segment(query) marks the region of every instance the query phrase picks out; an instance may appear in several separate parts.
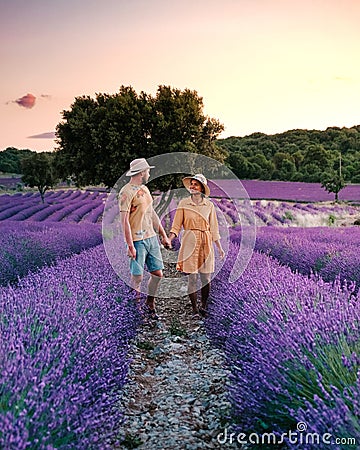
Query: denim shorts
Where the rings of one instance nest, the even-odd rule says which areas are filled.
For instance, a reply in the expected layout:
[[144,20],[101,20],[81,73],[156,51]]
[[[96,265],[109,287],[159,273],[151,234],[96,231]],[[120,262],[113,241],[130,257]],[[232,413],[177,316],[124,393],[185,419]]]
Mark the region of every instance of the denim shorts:
[[164,268],[160,247],[157,235],[143,240],[134,241],[134,246],[136,250],[136,259],[130,259],[130,271],[132,275],[142,275],[144,270],[145,263],[149,272],[153,272]]

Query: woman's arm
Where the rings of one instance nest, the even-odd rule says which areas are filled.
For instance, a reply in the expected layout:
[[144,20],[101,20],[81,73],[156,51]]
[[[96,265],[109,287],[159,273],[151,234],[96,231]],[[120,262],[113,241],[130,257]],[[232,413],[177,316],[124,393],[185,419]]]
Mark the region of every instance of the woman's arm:
[[223,259],[225,255],[225,253],[221,245],[220,239],[214,242],[219,252],[220,258],[221,259]]
[[212,237],[212,240],[215,242],[221,239],[220,238],[218,223],[216,212],[213,203],[211,203],[211,208],[209,216],[209,224]]
[[222,247],[221,243],[219,230],[217,217],[214,205],[212,203],[212,206],[209,218],[210,230],[211,230],[212,238],[219,252],[221,260],[222,259],[223,259],[225,255],[225,253]]
[[184,219],[184,210],[182,207],[178,207],[176,210],[173,222],[170,230],[169,237],[170,241],[171,241],[177,236],[178,236],[181,229],[183,225]]

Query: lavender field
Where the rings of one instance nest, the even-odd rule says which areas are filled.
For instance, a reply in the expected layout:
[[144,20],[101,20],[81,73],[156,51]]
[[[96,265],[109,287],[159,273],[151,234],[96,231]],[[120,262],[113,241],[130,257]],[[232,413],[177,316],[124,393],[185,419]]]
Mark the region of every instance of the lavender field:
[[[329,193],[322,188],[320,183],[291,182],[281,181],[244,180],[243,180],[241,182],[251,199],[267,199],[286,200],[304,202],[309,202],[334,201],[334,194]],[[217,180],[208,182],[213,195],[221,197],[223,191],[233,194],[233,197],[238,197],[237,193],[232,190],[233,180]],[[339,192],[339,200],[360,202],[360,185],[356,184],[347,186]]]
[[41,272],[28,275],[20,280],[15,288],[11,286],[0,288],[1,304],[1,320],[0,324],[1,342],[0,360],[1,364],[0,384],[1,388],[0,432],[0,447],[5,449],[98,448],[110,448],[123,413],[118,407],[119,390],[126,380],[129,361],[127,355],[128,342],[134,337],[139,320],[131,303],[128,289],[111,270],[102,244],[78,255],[67,258],[51,267],[44,268]]
[[258,227],[269,226],[300,227],[328,226],[337,225],[353,225],[356,220],[360,217],[360,206],[346,204],[336,205],[328,203],[306,203],[260,200],[249,200],[239,201],[234,199],[224,198],[220,199],[216,198],[212,200],[218,208],[226,215],[229,225],[233,226],[238,225],[245,226],[254,225]]
[[[318,274],[323,280],[332,282],[338,279],[344,283],[353,283],[358,286],[360,285],[360,256],[359,252],[360,244],[360,227],[329,228],[325,227],[307,228],[275,228],[263,227],[257,231],[255,250],[270,256],[297,272],[307,275]],[[232,230],[231,239],[235,242],[241,242],[241,227],[236,227]]]
[[[297,423],[306,423],[308,433],[316,433],[319,437],[329,432],[334,438],[332,448],[359,448],[354,442],[360,443],[359,404],[360,382],[359,375],[360,353],[359,329],[360,321],[360,295],[355,293],[352,285],[346,287],[337,282],[328,284],[318,277],[309,277],[297,274],[267,255],[255,252],[249,266],[238,282],[229,285],[228,281],[231,264],[227,263],[214,283],[212,297],[212,313],[207,323],[208,332],[216,344],[224,350],[231,372],[229,391],[232,404],[232,417],[236,432],[257,433],[273,432],[279,437],[290,430],[297,430]],[[298,441],[298,445],[284,446],[279,448],[319,449],[327,448],[327,444],[320,442],[315,445]],[[339,439],[353,438],[352,445],[336,445],[335,437]],[[230,250],[230,258],[234,259],[238,250],[235,242]]]
[[[231,241],[225,263],[213,283],[211,312],[206,324],[209,338],[225,353],[231,374],[228,384],[232,408],[230,421],[238,432],[273,432],[280,435],[305,421],[309,432],[320,434],[330,433],[335,437],[356,439],[358,444],[344,445],[333,443],[332,449],[356,449],[360,443],[360,333],[360,295],[358,287],[360,282],[360,227],[352,224],[360,217],[360,209],[356,202],[337,205],[296,198],[267,201],[264,196],[237,202],[231,198],[212,198],[219,213],[225,216]],[[114,272],[107,258],[102,241],[101,224],[106,198],[104,193],[75,190],[47,192],[44,205],[37,193],[0,195],[0,342],[0,396],[0,449],[112,449],[124,414],[118,404],[121,390],[127,380],[129,363],[128,348],[141,323],[134,307],[130,290]],[[252,259],[236,283],[229,283],[229,274],[238,251],[244,227],[256,226],[256,241]],[[162,218],[164,224],[170,222],[177,204],[173,201]],[[329,448],[321,444],[314,447],[304,445],[281,448]]]
[[11,219],[13,221],[20,221],[29,220],[39,222],[45,221],[54,222],[67,222],[78,223],[84,221],[94,223],[101,222],[101,217],[103,212],[106,194],[96,192],[92,193],[88,191],[83,192],[79,190],[61,190],[59,191],[50,191],[45,194],[45,203],[41,202],[40,193],[29,192],[25,194],[17,193],[12,195],[6,194],[0,196],[0,221]]
[[22,177],[16,176],[10,176],[4,177],[6,176],[0,176],[0,190],[15,190],[17,186],[22,185],[23,185],[21,178]]

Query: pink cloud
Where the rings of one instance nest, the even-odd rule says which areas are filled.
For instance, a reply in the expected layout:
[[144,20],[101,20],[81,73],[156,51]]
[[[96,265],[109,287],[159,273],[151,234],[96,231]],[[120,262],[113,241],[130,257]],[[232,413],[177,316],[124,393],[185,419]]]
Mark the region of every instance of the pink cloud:
[[[6,102],[7,105],[11,103],[17,103],[18,105],[28,109],[34,108],[37,97],[30,93],[27,93],[27,94],[15,100],[10,101]],[[39,98],[41,99],[50,100],[52,99],[52,95],[48,94],[41,94]]]
[[33,108],[35,104],[36,98],[35,96],[29,93],[28,94],[14,101],[16,103],[20,106],[29,109]]

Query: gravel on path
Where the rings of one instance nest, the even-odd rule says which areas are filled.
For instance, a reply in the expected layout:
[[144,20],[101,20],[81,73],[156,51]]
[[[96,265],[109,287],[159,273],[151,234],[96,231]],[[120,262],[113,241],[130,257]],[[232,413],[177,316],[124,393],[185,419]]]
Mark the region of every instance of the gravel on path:
[[[168,450],[240,448],[226,437],[231,426],[228,421],[230,406],[227,396],[227,383],[228,371],[222,352],[211,344],[207,336],[203,321],[197,320],[191,317],[191,306],[187,296],[157,299],[157,310],[159,321],[144,321],[130,350],[131,363],[128,381],[124,387],[120,406],[125,412],[125,420],[120,430],[114,449],[122,449],[135,448],[151,450],[156,449]],[[174,270],[173,264],[166,263],[164,275]]]

